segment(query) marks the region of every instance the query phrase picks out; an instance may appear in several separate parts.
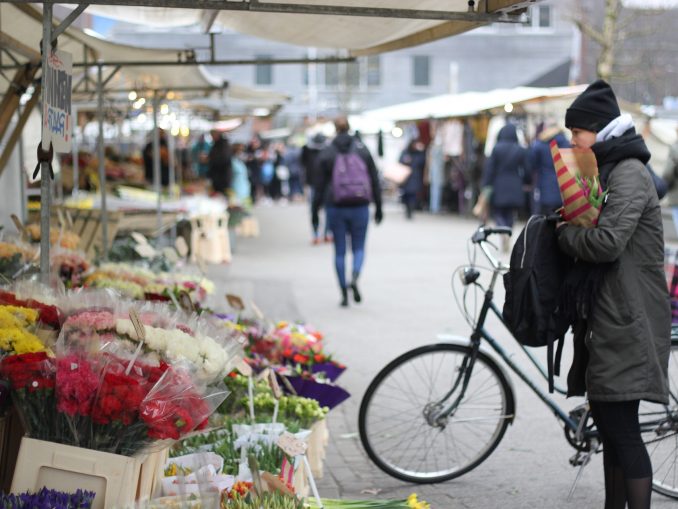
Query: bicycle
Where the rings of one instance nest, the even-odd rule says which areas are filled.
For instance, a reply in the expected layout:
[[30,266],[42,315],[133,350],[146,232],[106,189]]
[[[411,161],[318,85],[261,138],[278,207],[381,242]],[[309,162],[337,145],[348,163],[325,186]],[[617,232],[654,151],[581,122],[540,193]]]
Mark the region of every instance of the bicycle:
[[[469,339],[460,338],[419,347],[402,354],[384,367],[369,385],[361,403],[359,414],[359,430],[361,441],[370,459],[384,472],[403,481],[418,483],[439,483],[458,477],[477,467],[495,450],[515,416],[516,409],[514,393],[505,366],[515,373],[555,415],[563,426],[566,439],[576,452],[569,463],[581,467],[576,480],[592,455],[603,450],[586,402],[568,413],[538,385],[511,357],[484,326],[490,311],[506,326],[500,310],[494,302],[494,289],[500,275],[508,270],[507,266],[496,259],[488,248],[490,235],[511,235],[509,228],[489,228],[481,226],[472,236],[473,256],[469,253],[469,265],[457,269],[465,289],[478,287],[484,296],[475,324],[464,303],[463,311],[473,330]],[[640,413],[641,431],[653,464],[653,490],[678,500],[678,337],[672,334],[669,371],[670,385],[670,404],[664,405],[641,402]],[[478,282],[481,272],[475,262],[478,247],[490,263],[491,279],[486,289]],[[532,352],[518,344],[546,381],[548,374]],[[485,348],[483,341],[491,347],[498,359]],[[565,390],[556,386],[556,393],[565,394]],[[446,378],[438,382],[439,375]]]

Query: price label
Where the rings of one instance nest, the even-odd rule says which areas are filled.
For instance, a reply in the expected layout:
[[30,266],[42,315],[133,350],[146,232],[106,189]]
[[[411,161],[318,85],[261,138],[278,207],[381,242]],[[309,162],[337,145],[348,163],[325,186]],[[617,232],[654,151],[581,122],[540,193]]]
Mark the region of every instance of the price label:
[[138,232],[132,232],[130,235],[138,245],[148,245],[148,241],[146,237],[140,233]]
[[146,338],[145,328],[143,324],[140,319],[136,309],[132,308],[129,311],[129,316],[139,340],[143,342]]
[[15,226],[22,237],[26,238],[28,237],[28,233],[25,227],[22,222],[18,217],[16,214],[11,214],[11,218]]
[[283,493],[287,495],[293,496],[295,494],[293,490],[284,483],[280,478],[269,472],[263,471],[261,475],[262,480],[267,484],[269,491],[275,491]]
[[175,247],[180,257],[185,258],[188,254],[188,246],[184,238],[180,236],[176,239],[175,243]]
[[236,369],[244,376],[248,377],[252,376],[253,372],[253,371],[250,365],[243,359],[242,358],[236,366]]
[[241,311],[245,309],[244,303],[242,299],[239,297],[235,295],[231,294],[226,294],[226,299],[230,306],[234,309],[238,311]]
[[144,258],[154,258],[157,254],[156,250],[149,244],[136,244],[134,248],[137,253]]
[[279,400],[283,395],[281,388],[278,382],[276,373],[272,370],[269,370],[268,377],[268,382],[272,390],[274,397]]
[[191,313],[195,312],[196,308],[188,292],[184,290],[180,290],[178,297],[178,300],[181,307],[188,312]]
[[300,456],[305,454],[307,449],[307,444],[303,441],[298,439],[288,432],[284,432],[278,439],[277,444],[288,456],[295,457]]

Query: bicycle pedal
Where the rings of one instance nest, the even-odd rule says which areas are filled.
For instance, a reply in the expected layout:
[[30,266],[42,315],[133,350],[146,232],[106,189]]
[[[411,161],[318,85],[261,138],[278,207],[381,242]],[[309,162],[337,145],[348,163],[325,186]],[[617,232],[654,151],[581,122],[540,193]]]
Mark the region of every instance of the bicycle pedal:
[[569,461],[570,464],[575,467],[580,466],[584,466],[589,463],[593,452],[582,453],[578,452],[570,458]]

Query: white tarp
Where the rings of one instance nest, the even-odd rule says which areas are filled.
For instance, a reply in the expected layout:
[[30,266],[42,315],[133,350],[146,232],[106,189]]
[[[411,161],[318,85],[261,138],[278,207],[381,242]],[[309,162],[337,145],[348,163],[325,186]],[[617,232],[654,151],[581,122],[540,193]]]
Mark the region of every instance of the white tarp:
[[542,99],[577,95],[583,91],[586,86],[574,86],[572,87],[538,88],[528,87],[519,87],[511,89],[497,89],[485,92],[471,92],[456,94],[448,94],[436,96],[425,99],[377,109],[365,111],[362,116],[379,121],[392,122],[417,120],[431,118],[440,119],[470,116],[484,111],[502,107],[508,104],[515,104]]
[[[463,21],[448,21],[367,17],[287,13],[249,12],[224,10],[217,15],[216,22],[220,27],[256,36],[302,46],[347,49],[354,55],[388,51],[421,44],[467,31],[479,27],[482,23]],[[128,7],[97,5],[90,5],[86,12],[127,22],[167,28],[198,24],[210,15],[200,9],[177,9],[162,7]],[[456,12],[465,12],[468,8],[467,0],[385,0],[343,0],[339,2],[328,0],[268,0],[269,3],[340,5],[344,7],[368,7]],[[527,6],[532,2],[521,0],[480,0],[477,9],[484,13],[486,1],[490,12],[508,11]]]
[[[88,33],[71,26],[59,39],[58,49],[72,53],[75,61],[82,62],[85,46],[97,54],[88,56],[90,61],[116,62],[137,61],[168,62],[167,66],[124,66],[106,87],[115,90],[149,89],[160,88],[166,89],[181,88],[206,89],[223,87],[223,80],[212,75],[205,66],[173,66],[168,64],[177,60],[178,49],[148,49],[110,42],[99,37],[93,33]],[[39,51],[42,34],[42,13],[35,6],[0,3],[0,31],[20,42]],[[259,102],[265,107],[284,103],[289,97],[276,92],[250,89],[231,84],[226,97],[255,103]],[[77,84],[83,73],[83,68],[74,68],[73,85]],[[89,100],[93,98],[92,93],[86,94],[74,94],[74,100]],[[0,93],[4,94],[8,86],[8,82],[0,78]],[[96,70],[90,70],[90,77],[96,81]],[[111,68],[104,68],[104,79],[109,73]],[[178,97],[192,95],[177,93]],[[96,86],[90,86],[89,90],[93,92]]]

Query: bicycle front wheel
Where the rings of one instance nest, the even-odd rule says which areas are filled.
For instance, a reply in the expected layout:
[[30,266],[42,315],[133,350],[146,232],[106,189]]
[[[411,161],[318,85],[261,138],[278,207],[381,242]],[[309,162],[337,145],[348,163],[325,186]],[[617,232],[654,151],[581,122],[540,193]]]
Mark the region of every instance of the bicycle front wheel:
[[669,384],[669,405],[663,405],[641,402],[639,412],[639,417],[643,438],[650,456],[653,469],[653,489],[657,492],[670,497],[678,499],[678,339],[673,339],[670,353],[668,374]]
[[[369,457],[381,470],[394,477],[408,482],[423,483],[438,483],[457,477],[476,467],[490,455],[502,438],[514,412],[513,393],[503,373],[492,358],[481,352],[477,354],[465,392],[459,403],[448,417],[436,418],[441,411],[453,403],[461,393],[464,374],[473,350],[469,346],[441,343],[417,348],[398,357],[379,372],[368,388],[361,404],[359,415],[359,430],[362,443]],[[454,391],[445,401],[441,401],[454,387]]]

